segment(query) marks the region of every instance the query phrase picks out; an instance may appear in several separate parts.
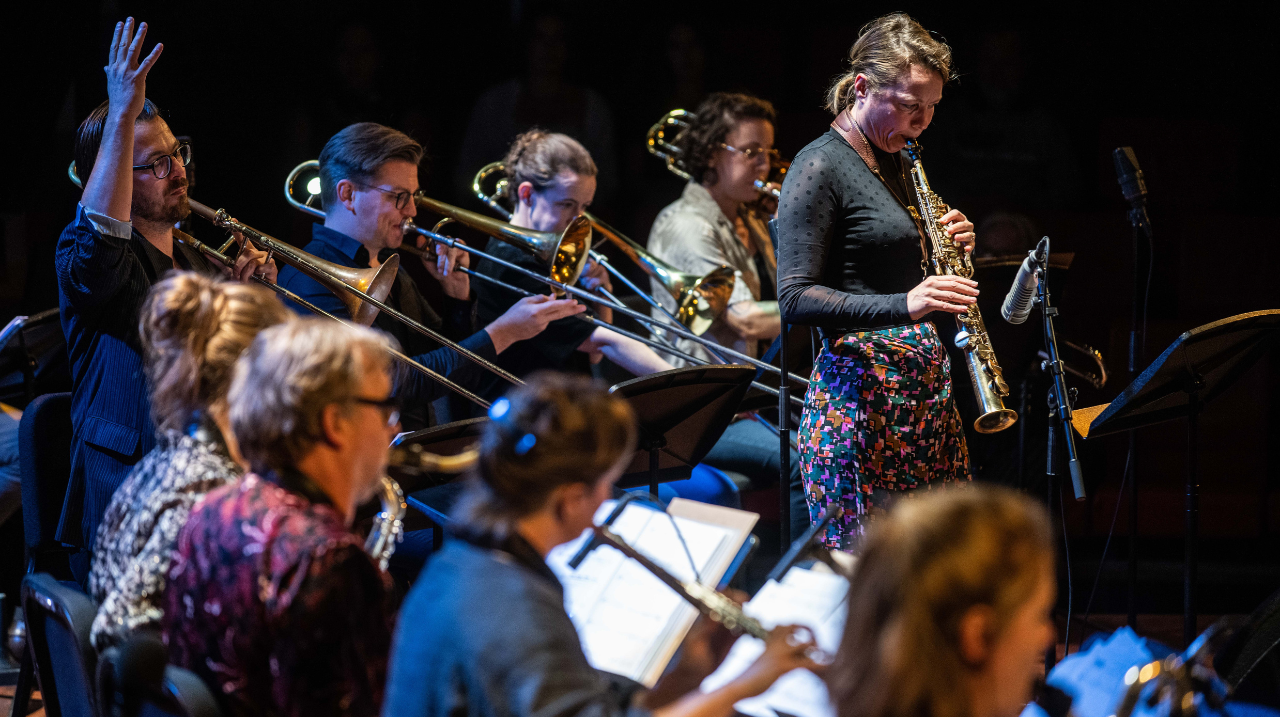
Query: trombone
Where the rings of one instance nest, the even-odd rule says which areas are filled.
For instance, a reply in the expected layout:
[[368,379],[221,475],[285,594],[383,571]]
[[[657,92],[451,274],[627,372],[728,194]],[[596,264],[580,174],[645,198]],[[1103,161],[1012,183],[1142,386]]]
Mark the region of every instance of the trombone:
[[[348,310],[353,322],[369,327],[380,310],[397,317],[416,330],[420,331],[517,384],[523,382],[484,359],[385,305],[383,301],[390,292],[398,267],[398,257],[384,263],[377,269],[358,270],[328,262],[234,220],[222,209],[215,210],[193,199],[187,198],[192,211],[216,226],[241,233],[249,241],[268,251],[268,261],[277,255],[287,264],[317,281],[338,296]],[[392,357],[471,401],[488,409],[489,402],[444,376],[397,350],[387,349]],[[216,249],[182,232],[174,234],[180,241],[220,265],[231,268],[236,263],[224,253],[236,242],[233,237]],[[254,274],[253,280],[318,315],[340,322],[344,321],[293,292]],[[76,186],[83,187],[72,162],[68,168],[68,176]]]
[[[441,227],[454,219],[447,217],[430,230],[421,229],[410,219],[406,219],[401,226],[405,233],[418,233],[435,242],[462,249],[472,254],[495,262],[548,284],[560,291],[561,283],[542,276],[438,233]],[[298,201],[293,195],[293,187],[299,175],[308,169],[307,164],[314,168],[313,162],[297,166],[287,179],[285,188],[289,203],[301,211],[316,217],[324,217],[323,211],[311,204],[319,193],[318,181],[315,177],[307,183],[307,190],[310,195],[306,201]],[[595,317],[577,315],[579,319],[626,336],[656,349],[679,357],[694,363],[705,363],[691,355],[647,337],[618,328]],[[456,267],[456,270],[496,285],[521,296],[531,296],[531,292],[465,267]],[[400,249],[422,257],[428,257],[428,252],[406,243]],[[435,202],[451,211],[456,210],[461,217],[479,216],[442,203]],[[778,390],[764,384],[754,383],[755,387],[776,396]],[[498,225],[510,226],[486,217],[481,217],[485,226]],[[521,228],[510,227],[512,231],[526,232]],[[516,244],[527,248],[529,244]]]
[[[727,307],[735,279],[734,270],[723,265],[703,276],[682,272],[653,255],[641,246],[589,212],[584,212],[582,216],[589,221],[593,229],[603,235],[670,293],[677,305],[675,315],[668,311],[647,292],[641,290],[597,252],[592,252],[592,257],[649,304],[699,335],[704,334]],[[511,213],[497,199],[506,192],[508,181],[504,176],[497,180],[491,192],[485,192],[485,186],[494,175],[505,175],[506,168],[502,162],[493,162],[481,168],[473,178],[472,191],[485,204],[509,220]]]
[[[412,197],[418,206],[468,225],[498,239],[530,253],[549,266],[550,277],[567,285],[576,282],[586,265],[592,238],[591,224],[584,219],[576,219],[560,234],[522,229],[488,217],[429,198],[418,192]],[[323,217],[323,211],[311,204],[320,193],[319,176],[308,181],[306,188],[309,196],[306,202],[299,202],[294,196],[293,187],[299,176],[306,172],[319,172],[319,160],[308,160],[297,165],[288,175],[285,185],[285,199],[295,208],[318,217]]]
[[[609,263],[607,258],[593,251],[592,257],[647,302],[684,328],[698,335],[690,338],[706,347],[712,355],[727,363],[721,352],[726,351],[743,360],[744,355],[728,350],[722,345],[699,337],[725,309],[733,289],[734,273],[730,267],[722,266],[702,277],[677,271],[589,212],[580,215],[589,220],[594,228],[617,245],[650,275],[665,286],[678,303],[678,311],[674,315],[647,293],[643,291]],[[507,178],[499,179],[491,192],[485,192],[485,186],[493,175],[506,172],[502,162],[494,162],[483,167],[473,178],[472,189],[474,194],[496,212],[509,218],[512,213],[497,200],[507,190]],[[609,306],[631,316],[635,315],[615,296],[600,288],[601,293],[612,302]],[[648,318],[640,320],[652,328],[673,329],[670,325]],[[659,348],[690,361],[689,355],[676,351],[669,344]],[[807,379],[794,374],[788,374],[792,380],[808,385]],[[780,369],[764,363],[765,370],[781,375]],[[777,394],[773,389],[757,384],[768,392]],[[704,360],[692,359],[693,363],[706,364]],[[759,368],[761,363],[748,361]]]
[[[680,148],[667,141],[667,134],[672,133],[672,141],[696,119],[695,114],[682,109],[674,109],[665,114],[648,131],[646,137],[647,148],[650,153],[664,160],[668,170],[687,181],[693,178],[684,167]],[[766,180],[755,180],[754,185],[758,192],[775,200],[780,199],[780,187],[791,162],[773,161],[770,167],[770,172]]]
[[[560,295],[568,294],[595,304],[602,305],[635,319],[645,325],[663,329],[706,346],[713,351],[727,355],[763,370],[781,374],[778,368],[694,334],[682,326],[663,323],[619,303],[611,303],[595,295],[556,279],[543,275],[470,246],[458,240],[418,226],[411,220],[406,219],[402,225],[403,231],[417,233],[432,241],[453,248],[459,249],[507,268],[551,287]],[[522,234],[542,234],[516,227],[436,200],[419,197],[419,205],[435,208],[447,218],[481,231],[502,230],[506,237]],[[319,165],[314,160],[297,166],[286,180],[285,189],[289,203],[301,211],[317,216],[323,215],[321,210],[306,202],[299,202],[293,197],[292,188],[301,172]],[[668,347],[600,322],[600,325],[668,353],[675,353],[683,358],[689,357]],[[468,269],[467,275],[478,277],[517,292],[524,291]],[[586,218],[578,217],[563,234],[569,234],[576,225],[590,226]],[[532,242],[511,242],[521,248],[531,252]],[[807,385],[807,380],[792,373],[791,378]],[[776,390],[762,386],[770,393],[776,394]]]

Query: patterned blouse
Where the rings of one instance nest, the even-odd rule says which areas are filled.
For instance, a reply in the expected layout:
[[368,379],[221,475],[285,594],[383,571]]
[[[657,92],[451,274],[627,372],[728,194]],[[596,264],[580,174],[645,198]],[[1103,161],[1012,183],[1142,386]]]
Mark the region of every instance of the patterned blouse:
[[196,425],[187,433],[169,430],[159,434],[157,446],[144,457],[113,496],[97,533],[89,582],[90,593],[100,606],[91,628],[91,640],[99,652],[124,641],[132,631],[149,626],[157,629],[161,613],[157,600],[163,590],[173,548],[192,506],[209,492],[236,479],[243,472],[230,457],[219,430],[212,425]]
[[378,715],[381,708],[393,617],[388,581],[363,549],[363,540],[349,530],[324,493],[306,476],[294,471],[266,478],[251,474],[212,493],[194,509],[180,534],[163,600],[163,630],[172,663],[195,672],[215,690],[227,715]]

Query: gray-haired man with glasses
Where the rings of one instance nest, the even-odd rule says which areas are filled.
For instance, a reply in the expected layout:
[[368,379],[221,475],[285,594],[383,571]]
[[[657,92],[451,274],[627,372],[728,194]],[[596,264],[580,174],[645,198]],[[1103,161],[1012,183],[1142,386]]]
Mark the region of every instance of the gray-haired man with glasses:
[[[150,287],[171,269],[217,272],[199,253],[182,243],[174,224],[189,215],[186,168],[191,148],[177,140],[155,106],[145,98],[146,77],[164,49],[160,44],[144,57],[141,52],[147,26],[130,19],[116,25],[106,66],[108,101],[96,108],[78,129],[75,149],[76,171],[85,188],[74,218],[59,237],[55,258],[62,321],[73,379],[71,477],[57,537],[65,543],[86,548],[73,562],[73,570],[83,582],[88,572],[88,546],[92,546],[101,517],[112,495],[135,463],[154,446],[154,427],[151,420],[137,332],[139,314]],[[276,270],[265,254],[245,245],[230,273],[242,281],[255,274],[274,280]]]

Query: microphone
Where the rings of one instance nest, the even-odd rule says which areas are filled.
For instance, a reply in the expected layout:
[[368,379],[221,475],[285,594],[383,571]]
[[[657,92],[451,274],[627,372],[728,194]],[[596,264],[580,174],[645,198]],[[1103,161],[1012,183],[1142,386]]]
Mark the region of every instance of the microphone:
[[1136,155],[1131,147],[1119,147],[1114,150],[1113,157],[1119,183],[1124,197],[1131,205],[1131,221],[1148,233],[1150,228],[1146,210],[1147,189],[1143,172],[1139,167]]
[[1043,237],[1035,250],[1028,253],[1028,257],[1024,260],[1002,305],[1001,314],[1006,321],[1012,324],[1021,324],[1026,321],[1032,308],[1039,284],[1037,269],[1047,263],[1048,255],[1048,237]]

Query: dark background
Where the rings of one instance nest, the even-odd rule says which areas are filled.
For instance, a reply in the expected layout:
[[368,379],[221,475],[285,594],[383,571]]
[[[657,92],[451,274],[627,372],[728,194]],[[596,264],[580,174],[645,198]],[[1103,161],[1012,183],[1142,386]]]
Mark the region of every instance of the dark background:
[[[1110,156],[1115,146],[1132,145],[1145,172],[1156,236],[1146,356],[1153,359],[1182,330],[1242,312],[1276,307],[1275,145],[1269,109],[1275,76],[1273,18],[1221,5],[1189,11],[1129,7],[975,10],[966,4],[738,3],[530,2],[289,2],[62,2],[8,18],[7,97],[0,245],[6,274],[0,285],[0,319],[57,306],[51,255],[58,231],[72,216],[78,193],[65,178],[75,126],[105,95],[102,68],[114,21],[132,14],[151,23],[147,44],[166,43],[147,89],[177,134],[192,136],[197,156],[195,197],[281,238],[303,244],[309,221],[282,202],[282,180],[293,165],[316,156],[329,135],[352,121],[379,120],[410,132],[428,148],[422,183],[431,195],[478,210],[460,182],[480,166],[458,166],[461,146],[475,100],[487,89],[524,74],[531,36],[564,42],[563,95],[581,101],[586,87],[603,97],[612,119],[614,179],[597,200],[596,212],[643,243],[655,212],[678,195],[682,184],[643,150],[644,131],[667,109],[694,105],[707,91],[739,90],[771,100],[778,108],[777,145],[787,158],[823,131],[831,118],[821,107],[827,85],[842,70],[859,25],[886,11],[905,9],[952,44],[960,80],[949,87],[923,142],[935,191],[979,224],[979,246],[1010,254],[1048,233],[1055,252],[1074,252],[1074,264],[1054,288],[1061,310],[1060,337],[1100,349],[1112,378],[1098,391],[1073,378],[1083,406],[1109,401],[1123,388],[1133,280],[1133,244]],[[1280,584],[1277,553],[1280,363],[1271,355],[1205,412],[1200,438],[1205,611],[1245,612]],[[1141,431],[1138,446],[1143,611],[1177,611],[1185,434],[1180,422]],[[1078,610],[1087,595],[1113,514],[1125,458],[1124,437],[1083,442],[1090,497],[1085,503],[1067,502]],[[1037,323],[1011,331],[988,309],[998,353],[1010,374],[1032,376],[1032,408],[1044,401],[1024,349],[1037,341]],[[1027,421],[1028,462],[1021,484],[1044,492],[1041,424]],[[1104,573],[1095,610],[1124,611],[1121,565]],[[1127,531],[1123,503],[1110,556],[1123,556]],[[1002,462],[975,446],[977,468]],[[988,477],[1008,484],[1018,478],[1005,469]],[[560,18],[547,38],[546,13]],[[994,301],[1005,286],[983,286]]]

